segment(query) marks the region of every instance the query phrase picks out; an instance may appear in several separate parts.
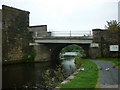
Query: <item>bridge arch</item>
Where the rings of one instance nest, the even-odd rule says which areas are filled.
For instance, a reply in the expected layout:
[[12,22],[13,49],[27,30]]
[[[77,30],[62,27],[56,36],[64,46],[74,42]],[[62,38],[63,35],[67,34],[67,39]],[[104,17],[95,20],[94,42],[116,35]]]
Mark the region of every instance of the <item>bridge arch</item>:
[[[51,52],[51,60],[57,60],[55,59],[59,60],[59,55],[62,49],[70,45],[72,45],[75,43],[71,44],[63,44],[57,45],[57,47],[52,49],[54,50]],[[91,57],[90,56],[89,53],[90,47],[89,49],[90,45],[90,44],[74,44],[76,45],[77,45],[81,47],[82,47],[82,48],[85,52],[87,58]]]
[[[79,45],[74,44],[70,44],[72,45],[69,45],[63,48],[62,49],[60,52],[59,56],[61,57],[61,54],[66,54],[66,56],[68,52],[79,52],[80,55],[81,53],[81,57],[86,57],[84,49]],[[68,53],[68,55],[69,55],[69,54]]]
[[90,49],[90,44],[76,43],[44,43],[46,44],[42,44],[35,46],[35,47],[37,54],[35,60],[46,60],[55,61],[59,60],[59,55],[62,49],[67,46],[74,44],[78,45],[78,46],[82,47],[85,52],[87,58],[90,57],[90,53],[89,55]]

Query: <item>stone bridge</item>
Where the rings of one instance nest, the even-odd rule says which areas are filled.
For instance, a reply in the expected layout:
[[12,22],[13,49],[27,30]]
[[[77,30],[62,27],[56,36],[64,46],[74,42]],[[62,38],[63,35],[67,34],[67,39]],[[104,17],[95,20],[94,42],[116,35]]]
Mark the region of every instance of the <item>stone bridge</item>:
[[[90,34],[89,36],[87,32],[87,35],[85,35],[86,33],[79,34],[79,36],[73,36],[73,32],[69,32],[69,30],[67,34],[69,35],[64,36],[63,37],[64,33],[62,30],[62,35],[59,31],[59,36],[55,36],[54,37],[53,32],[47,32],[47,25],[41,25],[39,26],[31,26],[29,27],[29,31],[32,32],[33,40],[35,42],[29,44],[32,45],[33,45],[36,51],[36,55],[37,54],[35,59],[36,61],[43,60],[54,60],[59,58],[60,51],[65,47],[69,45],[75,44],[78,45],[83,48],[86,54],[86,57],[91,57],[90,54],[90,46],[92,42],[93,38]],[[79,33],[82,33],[80,31],[79,31]],[[65,32],[66,34],[66,31]],[[63,36],[60,36],[61,35]]]
[[65,47],[69,45],[75,44],[78,45],[83,48],[86,54],[86,57],[90,57],[90,46],[92,42],[93,38],[92,36],[88,36],[74,37],[54,37],[50,36],[52,37],[34,37],[34,43],[30,43],[30,45],[34,45],[34,47],[37,53],[35,60],[37,61],[40,60],[52,60],[59,59],[59,55],[61,50]]
[[[83,36],[72,37],[72,36],[67,37],[63,36],[65,37],[59,37],[51,36],[50,31],[48,36],[47,34],[45,37],[43,37],[37,36],[33,35],[34,43],[30,43],[30,45],[34,45],[34,47],[37,53],[35,60],[52,60],[57,59],[59,58],[59,54],[61,50],[65,47],[69,45],[75,44],[78,45],[83,48],[86,54],[86,57],[91,58],[109,57],[120,57],[120,53],[119,46],[120,45],[119,40],[120,40],[119,37],[119,31],[112,31],[97,29],[93,29],[92,32],[93,32],[93,36],[91,35],[85,36],[83,33]],[[114,46],[118,48],[119,49],[113,50],[110,49]],[[108,34],[109,32],[109,36]]]

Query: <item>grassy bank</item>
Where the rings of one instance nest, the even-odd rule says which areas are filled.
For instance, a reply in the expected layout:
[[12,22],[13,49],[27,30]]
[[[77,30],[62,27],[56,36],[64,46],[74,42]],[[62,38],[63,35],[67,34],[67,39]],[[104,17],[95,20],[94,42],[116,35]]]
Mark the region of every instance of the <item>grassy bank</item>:
[[59,86],[62,88],[95,88],[96,86],[99,74],[99,72],[100,71],[96,70],[97,66],[96,64],[90,61],[86,60],[82,60],[83,66],[81,67],[85,69],[85,70],[89,69],[88,70],[87,72],[81,71],[80,71],[76,74],[74,74],[75,78],[70,80],[70,82],[65,84],[60,84]]
[[96,60],[99,60],[110,61],[116,66],[120,69],[120,58],[96,58]]

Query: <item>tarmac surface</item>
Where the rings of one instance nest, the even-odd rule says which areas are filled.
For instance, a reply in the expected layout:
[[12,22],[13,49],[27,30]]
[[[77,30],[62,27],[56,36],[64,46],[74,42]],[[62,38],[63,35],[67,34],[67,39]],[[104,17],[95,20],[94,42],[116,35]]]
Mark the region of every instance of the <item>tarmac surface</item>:
[[90,60],[92,61],[98,65],[100,70],[100,74],[99,81],[100,88],[119,88],[120,90],[120,70],[116,69],[118,68],[116,67],[111,63],[113,62],[108,61],[104,61],[94,60]]

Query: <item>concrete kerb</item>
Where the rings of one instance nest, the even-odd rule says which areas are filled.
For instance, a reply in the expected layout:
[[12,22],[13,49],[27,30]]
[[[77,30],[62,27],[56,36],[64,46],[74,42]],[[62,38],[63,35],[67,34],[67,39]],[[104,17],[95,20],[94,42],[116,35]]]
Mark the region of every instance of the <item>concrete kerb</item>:
[[[100,88],[100,82],[99,84],[100,78],[100,71],[99,69],[99,73],[98,77],[99,77],[97,81],[97,83],[95,87],[96,88]],[[101,68],[97,65],[96,63],[97,67],[97,68]]]

